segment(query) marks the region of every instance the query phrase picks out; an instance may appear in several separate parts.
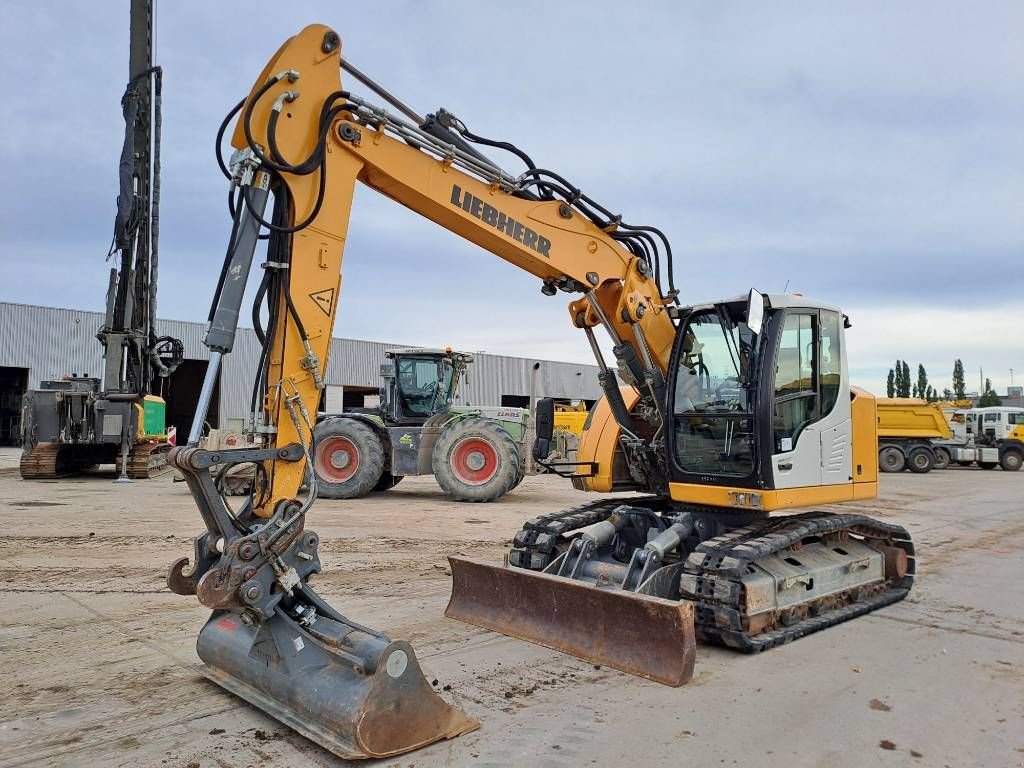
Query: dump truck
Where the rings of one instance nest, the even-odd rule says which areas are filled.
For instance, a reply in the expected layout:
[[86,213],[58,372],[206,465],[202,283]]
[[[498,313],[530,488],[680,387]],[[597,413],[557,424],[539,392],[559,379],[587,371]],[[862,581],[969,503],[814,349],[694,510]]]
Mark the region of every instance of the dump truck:
[[953,429],[940,405],[916,398],[878,398],[877,405],[879,448],[879,467],[882,472],[899,472],[907,469],[916,473],[926,473],[934,469],[945,469],[953,462],[965,467],[975,463],[986,470],[1000,466],[1009,471],[1018,471],[1024,462],[1024,410],[1007,408],[968,409],[956,413],[963,416],[966,426],[965,435],[960,435]]

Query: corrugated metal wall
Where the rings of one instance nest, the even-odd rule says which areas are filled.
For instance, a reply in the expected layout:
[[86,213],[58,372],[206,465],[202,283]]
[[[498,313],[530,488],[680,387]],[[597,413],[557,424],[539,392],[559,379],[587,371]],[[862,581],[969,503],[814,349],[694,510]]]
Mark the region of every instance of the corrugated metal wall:
[[[72,373],[102,375],[101,347],[95,336],[103,321],[102,313],[0,302],[0,366],[29,368],[29,388],[37,387],[41,381]],[[462,388],[460,402],[482,405],[500,404],[502,395],[531,395],[531,379],[534,363],[540,362],[536,377],[536,395],[576,399],[598,399],[597,366],[479,354],[470,370],[469,380]],[[386,350],[411,346],[377,342],[335,338],[326,378],[328,385],[378,387],[380,368]],[[251,393],[252,375],[258,361],[259,345],[252,329],[240,329],[233,352],[226,358],[220,384],[220,420],[244,418]],[[206,331],[203,323],[159,320],[157,334],[175,336],[184,342],[186,359],[208,360],[208,349],[201,343]]]

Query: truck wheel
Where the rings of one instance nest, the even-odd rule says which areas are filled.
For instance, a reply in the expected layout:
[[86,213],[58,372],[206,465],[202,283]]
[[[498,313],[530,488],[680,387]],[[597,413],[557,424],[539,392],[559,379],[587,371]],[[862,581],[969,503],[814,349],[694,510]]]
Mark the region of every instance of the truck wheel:
[[508,433],[499,426],[483,418],[471,418],[457,423],[442,433],[433,450],[432,467],[436,480],[447,495],[458,501],[489,502],[501,497],[513,488],[519,475],[520,461],[516,445]]
[[950,465],[952,463],[950,453],[945,449],[940,447],[933,449],[934,457],[934,469],[939,470],[947,469]]
[[331,499],[350,499],[364,496],[374,489],[383,476],[385,456],[383,447],[375,432],[367,425],[353,418],[331,418],[319,423],[314,430],[314,469],[317,477],[319,496]]
[[382,474],[380,479],[375,486],[373,490],[379,492],[389,490],[399,483],[404,476],[396,476],[385,470]]
[[998,462],[979,461],[978,464],[982,469],[986,470],[990,470],[994,469],[998,466]]
[[904,455],[900,449],[894,446],[883,447],[879,452],[879,467],[881,471],[889,473],[900,472],[904,469],[906,463]]
[[1007,450],[1000,458],[1000,465],[1004,471],[1019,471],[1024,463],[1024,454],[1017,450]]
[[932,470],[934,463],[933,453],[931,449],[919,446],[911,450],[908,456],[907,461],[908,468],[914,473],[926,473]]

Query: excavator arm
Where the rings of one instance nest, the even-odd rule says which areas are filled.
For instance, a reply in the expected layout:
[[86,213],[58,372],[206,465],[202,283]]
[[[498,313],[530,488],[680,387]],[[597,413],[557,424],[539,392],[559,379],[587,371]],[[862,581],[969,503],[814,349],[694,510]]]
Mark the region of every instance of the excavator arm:
[[[341,268],[355,186],[360,182],[538,277],[544,294],[571,293],[570,320],[586,334],[599,361],[611,429],[600,429],[604,441],[642,440],[635,418],[640,402],[659,423],[675,327],[670,311],[676,292],[660,288],[659,239],[669,262],[668,243],[657,229],[627,225],[560,177],[534,167],[515,178],[468,144],[468,129],[448,113],[408,122],[342,89],[339,35],[324,26],[310,26],[286,42],[272,58],[249,94],[223,121],[217,145],[235,115],[232,161],[220,164],[231,184],[232,231],[210,313],[206,340],[211,359],[187,446],[174,449],[169,460],[183,472],[207,528],[195,541],[194,556],[173,563],[167,582],[174,592],[195,595],[214,611],[196,645],[209,678],[344,757],[380,757],[472,730],[478,724],[439,698],[424,681],[411,646],[349,620],[316,595],[307,580],[320,570],[317,535],[305,529],[305,514],[316,499],[316,479],[310,460],[313,421],[322,392],[341,287]],[[222,357],[233,350],[247,281],[261,237],[268,240],[252,320],[261,349],[251,401],[255,448],[209,451],[197,447]],[[252,495],[237,511],[230,508],[210,469],[251,462],[258,467]],[[619,369],[632,387],[620,388],[613,370],[605,364],[593,330],[600,324],[612,338]],[[363,76],[373,91],[384,91]]]
[[[326,26],[310,26],[285,43],[265,68],[240,110],[232,140],[242,172],[238,173],[240,230],[262,216],[263,183],[272,184],[275,199],[285,202],[284,226],[291,230],[286,274],[278,302],[289,307],[274,328],[267,381],[273,383],[263,404],[264,428],[276,428],[276,444],[309,443],[308,424],[291,416],[288,406],[315,411],[339,300],[341,268],[355,186],[362,183],[539,278],[544,293],[567,292],[576,295],[569,305],[570,321],[587,335],[602,368],[602,383],[615,423],[632,435],[638,432],[613,372],[603,360],[592,329],[602,324],[610,336],[624,376],[639,391],[653,422],[660,422],[665,378],[676,327],[669,313],[675,291],[662,291],[648,245],[655,238],[643,229],[625,229],[620,220],[595,221],[570,185],[541,183],[545,177],[533,172],[514,178],[475,150],[454,131],[442,127],[432,134],[425,129],[432,121],[409,122],[342,90],[340,39]],[[266,518],[282,500],[293,497],[306,476],[300,465],[274,469],[274,485],[255,511]],[[618,441],[619,431],[606,429],[605,440]],[[551,193],[556,185],[569,199]],[[442,112],[450,125],[461,122]],[[610,478],[610,467],[596,473]]]

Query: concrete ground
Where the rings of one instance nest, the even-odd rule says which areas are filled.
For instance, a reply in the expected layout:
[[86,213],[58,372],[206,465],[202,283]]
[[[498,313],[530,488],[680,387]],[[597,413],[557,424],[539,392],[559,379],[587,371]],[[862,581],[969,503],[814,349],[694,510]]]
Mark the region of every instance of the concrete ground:
[[[881,498],[854,506],[866,513],[907,525],[918,543],[918,583],[909,600],[755,657],[699,645],[695,679],[686,687],[671,689],[443,618],[449,590],[445,556],[456,551],[498,561],[521,521],[539,512],[575,504],[584,497],[556,478],[530,478],[499,504],[469,505],[448,502],[430,478],[409,478],[390,492],[355,502],[319,502],[307,525],[321,534],[325,573],[315,582],[320,592],[349,617],[413,642],[427,675],[449,699],[483,722],[480,731],[381,763],[385,765],[576,766],[584,765],[785,766],[1020,766],[1024,761],[1024,473],[959,469],[922,475],[883,476]],[[0,766],[335,766],[342,762],[207,681],[196,672],[195,638],[208,613],[195,600],[170,594],[162,582],[169,562],[189,552],[201,521],[185,487],[167,478],[118,487],[107,474],[52,482],[24,482],[17,475],[15,450],[0,449],[0,744]]]

